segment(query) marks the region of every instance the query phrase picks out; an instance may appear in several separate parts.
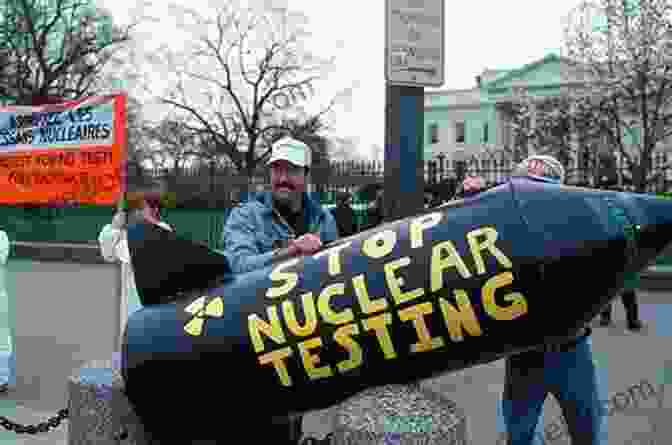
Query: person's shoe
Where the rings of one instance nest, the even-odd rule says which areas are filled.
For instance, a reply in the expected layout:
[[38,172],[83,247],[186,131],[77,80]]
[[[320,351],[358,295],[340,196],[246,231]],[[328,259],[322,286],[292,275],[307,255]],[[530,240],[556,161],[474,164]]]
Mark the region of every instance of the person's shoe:
[[4,383],[0,384],[0,394],[8,393],[9,387],[8,383]]
[[644,326],[642,322],[640,320],[636,320],[632,322],[628,322],[627,328],[631,331],[640,331],[642,330]]

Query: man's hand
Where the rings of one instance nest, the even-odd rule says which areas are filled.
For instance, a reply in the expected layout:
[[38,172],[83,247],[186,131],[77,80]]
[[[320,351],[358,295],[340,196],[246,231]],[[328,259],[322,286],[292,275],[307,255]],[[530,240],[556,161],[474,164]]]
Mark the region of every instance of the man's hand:
[[322,247],[322,243],[319,236],[312,233],[308,233],[294,240],[290,241],[289,247],[290,251],[296,252],[296,254],[305,255],[311,255],[315,253]]
[[468,194],[475,193],[485,188],[485,182],[483,178],[476,176],[466,177],[462,184],[464,192]]
[[145,201],[142,213],[144,219],[150,223],[157,225],[160,221],[159,213],[157,209],[153,208]]

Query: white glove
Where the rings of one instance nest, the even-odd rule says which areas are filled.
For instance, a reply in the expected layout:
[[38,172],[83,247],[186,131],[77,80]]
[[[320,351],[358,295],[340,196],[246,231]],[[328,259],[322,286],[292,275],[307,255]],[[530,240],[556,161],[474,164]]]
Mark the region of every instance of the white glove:
[[5,231],[0,230],[0,264],[4,265],[7,261],[10,251],[10,243],[7,235]]

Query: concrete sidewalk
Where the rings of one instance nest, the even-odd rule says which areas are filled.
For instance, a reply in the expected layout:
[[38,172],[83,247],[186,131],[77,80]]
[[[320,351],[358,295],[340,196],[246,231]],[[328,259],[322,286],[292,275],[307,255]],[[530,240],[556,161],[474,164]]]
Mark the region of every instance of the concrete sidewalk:
[[[615,301],[613,314],[614,324],[610,329],[595,326],[592,340],[595,359],[600,371],[599,376],[605,387],[604,401],[609,399],[612,413],[608,418],[608,445],[661,445],[669,443],[672,427],[672,365],[672,292],[639,292],[641,317],[648,326],[640,333],[630,333],[625,328],[625,314],[619,300]],[[425,386],[454,400],[468,415],[472,445],[505,445],[499,440],[503,431],[500,406],[504,374],[504,360],[487,364],[423,382]],[[23,424],[42,422],[55,415],[55,411],[47,411],[40,401],[24,399],[17,403],[11,392],[0,398],[0,414]],[[539,429],[541,436],[546,438],[539,445],[565,445],[571,443],[564,430],[558,405],[552,397],[545,404],[543,422]],[[33,445],[42,444],[67,445],[67,421],[54,431],[33,436],[4,431],[0,426],[0,443]],[[329,411],[308,413],[303,421],[305,434],[320,438],[331,430]],[[667,373],[667,397],[659,397],[665,369]],[[657,429],[655,441],[651,441],[652,421]],[[649,383],[655,391],[646,392]],[[249,437],[252,442],[255,434],[251,431]]]

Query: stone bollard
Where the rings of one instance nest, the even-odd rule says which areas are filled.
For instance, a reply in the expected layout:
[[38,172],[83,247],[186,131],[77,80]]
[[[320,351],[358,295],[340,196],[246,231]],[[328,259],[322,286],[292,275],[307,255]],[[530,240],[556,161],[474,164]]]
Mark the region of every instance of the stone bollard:
[[[351,397],[335,408],[333,432],[329,434],[331,445],[375,445],[393,442],[397,445],[422,443],[428,445],[468,445],[467,419],[451,400],[414,385],[391,385],[369,389]],[[68,445],[157,445],[146,432],[123,391],[124,386],[120,371],[120,353],[115,353],[112,359],[90,361],[76,371],[68,381],[69,404]],[[307,437],[302,443],[312,443]]]
[[68,383],[69,405],[68,445],[150,445],[151,441],[125,395],[123,393],[124,385],[120,370],[121,355],[116,352],[111,360],[96,360],[88,362],[70,377]]
[[333,431],[331,438],[331,445],[374,445],[392,443],[398,445],[422,443],[428,445],[468,445],[468,434],[466,418],[462,411],[457,408],[455,403],[437,394],[421,388],[417,383],[410,385],[391,385],[365,390],[350,398],[337,407],[334,419]]

